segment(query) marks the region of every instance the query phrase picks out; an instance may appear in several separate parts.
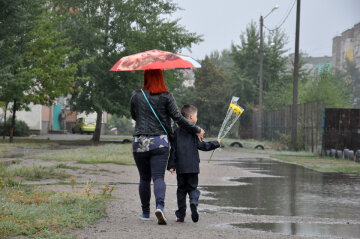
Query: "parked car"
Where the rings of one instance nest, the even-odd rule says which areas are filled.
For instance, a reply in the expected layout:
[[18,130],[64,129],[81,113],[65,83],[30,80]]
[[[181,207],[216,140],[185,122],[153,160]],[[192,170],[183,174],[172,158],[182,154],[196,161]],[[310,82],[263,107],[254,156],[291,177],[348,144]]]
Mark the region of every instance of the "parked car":
[[82,133],[80,134],[87,133],[94,133],[96,126],[96,119],[91,118],[81,117],[82,118],[78,118],[72,129],[72,133]]

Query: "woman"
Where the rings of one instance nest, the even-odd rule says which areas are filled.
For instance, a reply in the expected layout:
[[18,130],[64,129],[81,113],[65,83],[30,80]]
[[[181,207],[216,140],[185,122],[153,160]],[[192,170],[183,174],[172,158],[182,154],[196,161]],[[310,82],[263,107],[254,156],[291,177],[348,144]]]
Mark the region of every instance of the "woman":
[[[152,177],[154,185],[154,192],[156,200],[156,209],[155,214],[158,220],[158,224],[166,224],[166,219],[164,215],[164,203],[166,187],[164,180],[164,176],[169,153],[169,142],[167,134],[172,132],[171,125],[171,118],[178,124],[188,129],[190,133],[198,134],[199,139],[203,137],[205,131],[186,120],[179,112],[177,108],[176,102],[172,94],[168,92],[161,70],[146,70],[144,73],[144,81],[143,90],[147,100],[141,90],[136,90],[132,93],[131,100],[131,113],[132,117],[136,122],[133,138],[133,153],[140,177],[139,191],[142,209],[141,219],[148,220],[150,216],[150,202],[151,192],[150,185]],[[150,107],[149,102],[157,115],[157,118]],[[160,124],[159,119],[163,125]]]

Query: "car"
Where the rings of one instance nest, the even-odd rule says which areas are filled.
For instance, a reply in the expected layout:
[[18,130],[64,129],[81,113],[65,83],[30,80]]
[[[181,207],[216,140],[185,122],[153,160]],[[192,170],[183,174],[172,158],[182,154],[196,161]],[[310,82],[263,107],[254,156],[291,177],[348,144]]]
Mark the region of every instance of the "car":
[[96,124],[96,119],[84,117],[80,117],[82,118],[78,118],[72,129],[72,133],[82,133],[80,134],[86,133],[90,134],[95,132]]

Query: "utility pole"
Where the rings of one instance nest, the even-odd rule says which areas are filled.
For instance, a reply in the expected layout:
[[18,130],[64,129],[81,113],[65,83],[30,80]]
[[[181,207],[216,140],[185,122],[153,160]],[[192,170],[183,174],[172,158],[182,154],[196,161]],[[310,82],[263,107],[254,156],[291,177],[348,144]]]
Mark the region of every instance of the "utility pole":
[[291,146],[292,150],[296,150],[297,138],[297,111],[298,89],[298,76],[299,68],[298,70],[299,60],[299,42],[300,20],[300,8],[301,0],[297,0],[296,24],[296,29],[295,50],[294,68],[293,79],[293,96],[292,113],[292,117],[291,138]]
[[259,102],[258,117],[259,115],[257,129],[258,140],[262,140],[262,121],[263,101],[263,16],[260,16],[260,57],[259,82]]
[[263,108],[263,33],[264,19],[268,16],[274,11],[279,8],[279,5],[275,5],[269,13],[264,17],[261,14],[260,19],[260,48],[259,52],[260,56],[260,60],[259,79],[259,108],[258,113],[259,117],[257,125],[257,134],[258,140],[262,140],[262,136]]

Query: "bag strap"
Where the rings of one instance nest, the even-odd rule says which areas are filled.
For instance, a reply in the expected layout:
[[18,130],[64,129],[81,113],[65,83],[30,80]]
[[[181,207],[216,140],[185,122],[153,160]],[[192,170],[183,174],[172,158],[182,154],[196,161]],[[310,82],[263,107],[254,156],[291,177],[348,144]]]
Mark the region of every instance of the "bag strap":
[[146,95],[142,89],[141,90],[141,91],[146,100],[150,107],[153,113],[157,119],[164,130],[167,136],[168,136],[168,132],[166,130],[164,126],[158,117],[150,103]]

